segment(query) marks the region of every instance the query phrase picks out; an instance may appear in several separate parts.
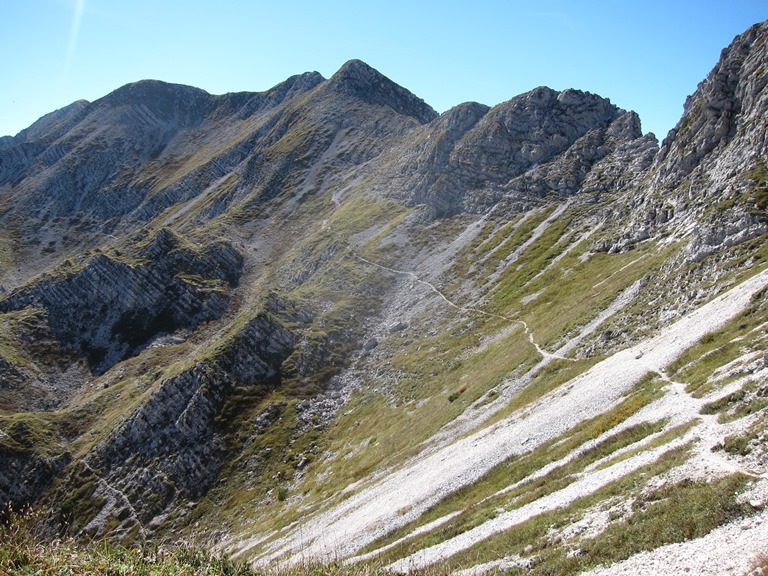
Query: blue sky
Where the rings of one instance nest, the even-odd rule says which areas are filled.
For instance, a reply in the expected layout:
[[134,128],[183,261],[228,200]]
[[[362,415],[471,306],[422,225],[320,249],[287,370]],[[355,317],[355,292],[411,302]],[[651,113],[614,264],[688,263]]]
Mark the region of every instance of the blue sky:
[[685,99],[715,64],[722,49],[750,25],[768,18],[767,0],[658,0],[616,1],[391,0],[387,2],[276,0],[0,0],[0,47],[4,56],[0,81],[0,135],[15,134],[41,116],[81,98],[92,101],[129,82],[151,78],[196,86],[215,94],[238,91],[263,91],[294,74],[316,70],[328,78],[348,59],[359,58],[425,100],[440,112],[467,100],[493,105],[544,84],[558,90],[575,88],[600,94],[623,108],[637,111],[645,132],[652,131],[661,139],[681,116]]

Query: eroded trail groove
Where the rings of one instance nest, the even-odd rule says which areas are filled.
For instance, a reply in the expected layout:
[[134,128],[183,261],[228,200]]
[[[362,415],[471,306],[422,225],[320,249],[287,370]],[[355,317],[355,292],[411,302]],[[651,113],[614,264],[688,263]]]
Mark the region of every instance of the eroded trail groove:
[[349,252],[353,257],[366,264],[396,275],[405,275],[411,277],[418,283],[426,286],[444,302],[451,307],[460,311],[482,315],[487,317],[500,319],[510,323],[520,325],[528,336],[529,341],[536,349],[539,354],[546,359],[558,359],[572,361],[574,359],[563,356],[564,352],[556,353],[550,353],[545,350],[536,342],[533,334],[528,325],[525,321],[498,314],[492,313],[477,307],[456,303],[451,300],[439,289],[432,283],[423,279],[415,272],[396,269],[374,262],[358,254],[351,246],[347,245]]
[[349,252],[353,257],[366,264],[380,269],[392,274],[405,275],[426,286],[444,302],[455,309],[469,313],[473,313],[506,321],[510,325],[502,330],[507,334],[511,327],[521,327],[528,337],[528,341],[543,358],[522,376],[507,379],[498,386],[496,399],[489,402],[483,397],[478,400],[455,419],[447,424],[436,434],[423,444],[433,449],[450,443],[456,438],[469,432],[490,418],[500,410],[504,408],[510,399],[530,382],[538,372],[555,360],[575,362],[576,358],[567,355],[585,338],[596,331],[604,322],[631,302],[639,292],[641,283],[639,280],[620,293],[611,304],[555,352],[549,352],[537,342],[527,322],[521,319],[492,313],[474,306],[457,303],[451,300],[431,282],[423,279],[415,272],[397,269],[377,263],[357,254],[352,247],[348,245]]

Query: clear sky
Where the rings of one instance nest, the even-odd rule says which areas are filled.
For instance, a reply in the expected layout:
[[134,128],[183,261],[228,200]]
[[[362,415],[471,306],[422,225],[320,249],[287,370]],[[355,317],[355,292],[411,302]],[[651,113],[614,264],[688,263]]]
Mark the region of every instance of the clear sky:
[[238,91],[263,91],[294,74],[316,70],[328,78],[348,59],[359,58],[425,100],[439,112],[468,100],[493,105],[544,84],[558,90],[576,87],[611,99],[614,104],[639,113],[644,130],[663,138],[681,116],[685,99],[715,64],[722,49],[751,25],[768,18],[768,0],[536,0],[386,0],[0,0],[0,46],[3,55],[0,76],[0,135],[15,134],[45,114],[79,99],[94,100],[129,82],[150,78],[196,86],[215,94]]

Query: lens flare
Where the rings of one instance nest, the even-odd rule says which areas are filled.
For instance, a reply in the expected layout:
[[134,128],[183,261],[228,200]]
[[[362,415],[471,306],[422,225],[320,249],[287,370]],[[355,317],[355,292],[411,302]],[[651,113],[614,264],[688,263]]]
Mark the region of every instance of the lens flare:
[[78,39],[80,29],[80,25],[85,5],[85,0],[75,0],[72,24],[71,26],[65,64],[65,72],[68,72],[73,61]]

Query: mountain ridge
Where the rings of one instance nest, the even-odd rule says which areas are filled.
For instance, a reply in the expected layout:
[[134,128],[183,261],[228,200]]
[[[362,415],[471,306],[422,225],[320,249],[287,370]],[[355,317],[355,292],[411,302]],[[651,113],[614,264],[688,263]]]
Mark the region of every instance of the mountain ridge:
[[[738,37],[687,102],[682,119],[661,143],[641,130],[640,117],[593,93],[540,87],[493,107],[465,102],[439,115],[420,99],[359,60],[351,60],[327,81],[316,72],[294,76],[265,92],[218,95],[152,80],[127,85],[92,103],[80,102],[45,117],[0,147],[0,466],[0,500],[45,506],[47,532],[128,542],[188,539],[263,563],[296,561],[304,548],[320,559],[365,556],[401,572],[439,562],[446,572],[472,565],[490,571],[506,562],[532,573],[576,573],[639,555],[615,535],[642,525],[653,534],[656,509],[671,530],[648,549],[714,534],[721,523],[761,521],[768,493],[765,407],[766,277],[768,218],[765,120],[768,23],[757,24]],[[711,513],[688,523],[672,509],[675,501],[691,502],[706,490]]]

